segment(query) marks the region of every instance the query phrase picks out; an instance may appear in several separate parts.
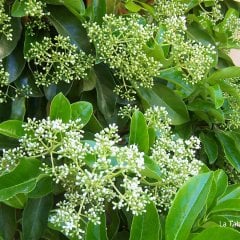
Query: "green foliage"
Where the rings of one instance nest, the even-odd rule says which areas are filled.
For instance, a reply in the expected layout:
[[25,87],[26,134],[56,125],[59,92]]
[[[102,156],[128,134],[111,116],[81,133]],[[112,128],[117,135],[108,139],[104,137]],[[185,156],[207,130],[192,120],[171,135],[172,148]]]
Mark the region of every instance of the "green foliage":
[[235,65],[228,51],[240,48],[240,1],[152,0],[20,0],[9,1],[0,0],[0,219],[0,239],[44,239],[63,240],[96,239],[165,240],[239,239],[240,205],[240,131],[240,67]]

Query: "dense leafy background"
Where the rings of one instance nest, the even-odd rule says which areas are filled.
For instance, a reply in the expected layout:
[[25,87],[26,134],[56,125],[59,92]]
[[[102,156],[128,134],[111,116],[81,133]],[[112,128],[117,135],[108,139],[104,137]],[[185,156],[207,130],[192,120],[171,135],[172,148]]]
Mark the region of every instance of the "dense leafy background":
[[[207,73],[203,81],[195,85],[187,84],[181,70],[168,59],[169,50],[161,45],[161,39],[156,36],[154,45],[148,46],[149,54],[161,62],[164,66],[154,80],[154,86],[150,89],[138,87],[136,100],[130,104],[137,105],[143,112],[150,106],[162,106],[166,108],[172,121],[172,127],[175,133],[184,138],[195,135],[201,139],[202,147],[198,153],[198,158],[205,163],[207,170],[189,180],[178,192],[168,213],[159,213],[153,203],[148,205],[146,213],[134,217],[127,213],[106,208],[106,215],[102,216],[100,225],[87,224],[86,240],[109,239],[153,240],[160,239],[173,240],[240,239],[240,192],[239,177],[240,165],[239,130],[240,122],[237,118],[239,114],[240,92],[238,88],[240,68],[234,65],[227,53],[230,48],[240,48],[240,43],[232,41],[231,32],[227,31],[224,24],[234,15],[239,18],[240,5],[238,1],[229,0],[220,2],[224,18],[214,24],[202,21],[199,12],[203,6],[208,11],[216,1],[182,1],[189,5],[186,14],[188,21],[188,37],[206,45],[209,43],[215,46],[217,51],[215,63]],[[148,153],[152,141],[150,131],[146,125],[143,114],[139,111],[135,112],[130,122],[117,114],[120,107],[128,104],[127,100],[119,97],[113,90],[119,81],[109,66],[101,62],[96,62],[81,81],[61,82],[47,86],[37,86],[33,73],[34,63],[26,59],[30,46],[45,36],[52,37],[58,34],[69,37],[71,42],[80,50],[95,57],[96,51],[94,44],[90,42],[83,24],[86,20],[100,24],[105,13],[121,15],[132,13],[138,13],[150,20],[153,15],[153,1],[127,1],[95,0],[83,2],[82,0],[45,0],[47,15],[41,19],[49,26],[45,29],[33,28],[35,35],[30,34],[27,25],[35,20],[25,12],[24,1],[5,1],[5,10],[11,17],[12,41],[8,40],[4,34],[0,33],[0,57],[5,71],[9,73],[9,86],[0,86],[3,92],[8,92],[6,101],[0,104],[0,147],[7,149],[18,145],[17,139],[24,134],[22,124],[28,117],[42,119],[50,114],[51,119],[61,118],[64,122],[81,117],[83,121],[88,139],[92,140],[94,134],[110,123],[116,122],[125,145],[129,136],[129,143],[136,143],[141,151]],[[3,240],[22,239],[68,239],[63,234],[47,225],[48,214],[58,199],[60,190],[52,186],[51,178],[39,170],[40,162],[35,159],[22,159],[17,167],[10,172],[0,176],[0,235]],[[149,162],[146,176],[158,179],[159,175],[158,168]],[[31,87],[31,92],[27,98],[23,86]],[[17,97],[15,92],[20,92]]]

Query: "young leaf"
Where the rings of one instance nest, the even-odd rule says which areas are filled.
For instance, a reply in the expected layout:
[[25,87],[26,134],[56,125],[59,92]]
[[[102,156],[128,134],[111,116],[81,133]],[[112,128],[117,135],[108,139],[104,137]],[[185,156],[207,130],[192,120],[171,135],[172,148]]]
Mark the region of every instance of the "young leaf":
[[147,153],[148,153],[149,147],[149,137],[147,124],[144,117],[143,113],[142,113],[139,111],[135,111],[133,115],[131,120],[130,131],[129,144],[134,144],[138,145],[139,150],[144,152]]
[[24,135],[24,130],[22,126],[22,121],[16,120],[10,120],[0,123],[0,134],[10,137],[18,139],[19,138]]
[[189,234],[193,225],[199,214],[205,206],[209,192],[211,188],[213,177],[213,172],[207,172],[194,177],[189,180],[178,192],[173,202],[168,214],[166,221],[165,231],[166,235],[166,240],[184,240],[188,239]]
[[88,123],[93,113],[93,107],[91,103],[83,101],[78,101],[80,102],[76,102],[72,104],[71,105],[71,111],[72,115],[71,118],[72,120],[81,119],[81,123],[85,125]]
[[223,227],[210,227],[212,228],[208,228],[203,231],[197,236],[192,239],[193,240],[199,240],[214,239],[239,240],[240,238],[240,233],[237,231],[231,228]]
[[23,214],[22,224],[23,230],[23,235],[22,240],[37,239],[39,239],[42,235],[47,225],[48,219],[48,214],[51,209],[53,201],[52,195],[47,195],[47,196],[37,199],[29,199],[24,209]]
[[101,221],[100,225],[96,225],[91,222],[90,221],[87,225],[86,232],[86,236],[85,240],[107,240],[106,224],[106,218],[104,213],[101,217]]
[[62,121],[66,123],[67,122],[71,119],[71,107],[70,103],[66,97],[61,93],[59,93],[59,94],[55,96],[51,103],[50,110],[50,116],[51,120],[58,119],[62,119]]
[[160,236],[161,227],[158,212],[154,204],[150,203],[146,208],[146,212],[141,215],[133,217],[133,220],[131,228],[130,236],[130,240],[158,240]]

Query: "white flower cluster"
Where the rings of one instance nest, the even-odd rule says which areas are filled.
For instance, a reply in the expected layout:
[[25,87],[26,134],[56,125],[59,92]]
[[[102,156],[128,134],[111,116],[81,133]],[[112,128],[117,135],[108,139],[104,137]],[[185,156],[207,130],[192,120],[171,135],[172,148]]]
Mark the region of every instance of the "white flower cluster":
[[60,35],[58,35],[53,39],[46,37],[41,42],[31,43],[31,47],[26,56],[27,60],[29,61],[33,60],[36,67],[34,74],[36,81],[36,85],[48,86],[53,83],[57,83],[63,81],[68,83],[74,80],[78,80],[82,79],[87,76],[86,71],[92,67],[93,63],[93,59],[90,55],[86,55],[82,50],[78,50],[76,46],[70,43],[70,39],[68,37],[64,37]]
[[206,9],[200,2],[200,6],[202,11],[200,11],[200,22],[202,26],[207,28],[209,25],[210,22],[213,26],[215,25],[221,20],[224,18],[222,11],[222,7],[220,3],[221,2],[223,2],[223,0],[215,0],[211,2],[213,2],[213,6],[209,7],[209,5]]
[[101,26],[96,23],[89,22],[85,24],[91,42],[95,44],[98,59],[109,65],[114,71],[114,74],[123,82],[116,89],[116,93],[125,98],[132,100],[131,96],[135,93],[134,88],[138,88],[140,86],[150,88],[153,84],[153,77],[157,76],[162,65],[152,57],[150,57],[145,53],[144,48],[149,40],[153,38],[155,27],[152,25],[144,23],[143,19],[137,14],[131,14],[133,15],[125,16],[105,15],[103,18],[103,22]]
[[[188,10],[188,5],[180,1],[172,0],[168,1],[166,0],[162,1],[156,1],[155,8],[155,19],[159,25],[164,27],[164,31],[161,33],[164,43],[172,46],[170,54],[170,57],[173,57],[174,63],[176,66],[180,68],[184,76],[184,80],[190,84],[194,85],[204,79],[215,62],[216,54],[215,47],[209,44],[208,45],[204,45],[200,42],[193,40],[188,39],[187,32],[186,34],[187,28],[186,13]],[[220,5],[216,3],[216,7],[214,9],[219,9]],[[207,13],[210,14],[213,18],[213,13]],[[215,15],[214,19],[217,17]]]
[[5,13],[5,9],[4,4],[5,0],[0,0],[0,34],[3,34],[7,39],[7,40],[11,41],[13,36],[12,33],[13,29],[11,27],[11,23],[10,25],[11,18]]
[[177,44],[174,49],[174,58],[176,63],[183,71],[185,79],[188,83],[193,85],[199,82],[204,79],[209,71],[213,65],[215,61],[216,51],[214,46],[210,44],[206,46],[199,42],[197,42],[193,40],[189,40],[184,42],[177,46]]
[[5,173],[11,170],[22,157],[32,157],[42,159],[42,171],[51,176],[56,183],[61,185],[65,190],[64,200],[57,204],[57,208],[50,215],[49,222],[59,228],[69,237],[79,239],[83,238],[85,226],[89,220],[95,224],[100,224],[100,217],[105,211],[106,202],[110,203],[114,209],[125,209],[135,215],[145,213],[146,205],[153,201],[163,210],[168,209],[176,192],[188,178],[199,173],[201,163],[195,159],[195,152],[199,147],[199,140],[194,137],[187,140],[180,139],[171,132],[170,123],[165,109],[156,106],[146,111],[145,116],[148,126],[154,128],[156,132],[156,140],[151,152],[150,158],[158,164],[162,173],[162,179],[155,182],[150,181],[143,173],[145,169],[145,158],[144,153],[139,151],[137,145],[118,146],[121,139],[118,133],[118,127],[114,124],[95,134],[94,140],[85,140],[80,119],[65,123],[58,119],[53,120],[49,118],[41,120],[29,119],[23,126],[25,134],[20,139],[20,146],[3,152],[1,160],[1,171]]

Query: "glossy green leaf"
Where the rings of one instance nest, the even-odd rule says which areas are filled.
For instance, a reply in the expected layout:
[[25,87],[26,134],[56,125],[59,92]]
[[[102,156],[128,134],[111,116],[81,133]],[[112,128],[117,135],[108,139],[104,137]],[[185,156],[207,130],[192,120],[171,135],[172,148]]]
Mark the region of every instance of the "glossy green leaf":
[[23,136],[24,134],[24,130],[22,126],[23,122],[18,120],[7,120],[7,121],[0,123],[0,134],[10,137],[14,138],[18,138],[17,139]]
[[179,125],[189,121],[189,117],[187,109],[184,103],[181,98],[177,95],[170,89],[164,85],[159,84],[155,84],[155,86],[151,89],[147,89],[141,88],[137,89],[139,95],[147,106],[147,107],[152,106],[156,106],[165,107],[168,112],[169,116],[171,119],[173,124],[175,125]]
[[216,109],[213,103],[210,102],[205,100],[200,99],[196,99],[196,100],[192,102],[188,105],[188,109],[191,111],[197,112],[197,111],[206,113],[214,119],[211,119],[215,122],[219,123],[223,123],[224,119],[224,115],[221,109]]
[[138,12],[143,8],[132,1],[128,1],[125,5],[125,6],[129,11],[134,12]]
[[15,1],[12,6],[11,13],[12,16],[15,17],[22,17],[26,16],[26,14],[25,9],[26,5],[25,3],[27,2],[16,0]]
[[208,157],[209,163],[212,164],[217,160],[218,154],[218,146],[215,137],[209,134],[206,134],[202,132],[200,135],[201,142],[203,145],[204,150],[206,153]]
[[177,193],[167,216],[165,230],[166,236],[166,240],[186,240],[188,237],[192,227],[199,214],[205,206],[209,192],[211,188],[213,177],[213,172],[208,172],[196,176],[187,181],[181,189]]
[[168,68],[170,69],[165,69],[161,70],[160,75],[159,77],[168,81],[176,85],[177,86],[182,88],[187,96],[191,94],[193,92],[193,88],[184,81],[182,73],[175,68]]
[[21,20],[20,18],[12,18],[11,21],[11,27],[13,30],[12,35],[14,36],[12,40],[12,41],[7,40],[5,36],[6,35],[0,34],[0,59],[2,59],[10,54],[15,48],[16,47],[21,36],[22,29]]
[[6,200],[2,201],[5,204],[11,207],[18,209],[23,209],[26,203],[28,198],[27,199],[27,194],[23,193],[19,193],[10,198]]
[[240,67],[235,66],[231,66],[231,67],[224,68],[216,71],[207,79],[211,84],[215,84],[222,80],[226,79],[231,78],[239,77],[240,75]]
[[25,66],[26,61],[25,60],[24,58],[21,44],[18,44],[17,46],[10,55],[3,59],[3,64],[5,71],[7,71],[9,74],[9,83],[10,83],[16,80],[21,74]]
[[93,113],[93,107],[91,103],[83,101],[78,101],[80,102],[76,102],[72,104],[71,105],[71,118],[72,120],[81,119],[81,123],[85,125],[88,123]]
[[115,93],[113,91],[115,87],[115,84],[114,79],[110,70],[106,65],[102,64],[97,64],[99,65],[95,65],[94,69],[96,74],[97,79],[96,83],[97,99],[97,104],[99,109],[104,116],[106,120],[108,120],[112,117],[115,110],[116,103],[117,97]]
[[227,200],[223,202],[218,203],[211,211],[211,213],[221,212],[234,211],[239,212],[240,215],[240,199],[230,199],[228,200]]
[[228,161],[236,170],[240,171],[240,157],[239,159],[240,153],[239,147],[236,143],[232,137],[228,136],[225,132],[220,132],[220,131],[216,133],[216,136],[218,140],[219,140],[222,146],[226,157]]
[[131,122],[130,129],[129,144],[135,144],[137,145],[139,150],[143,152],[148,153],[149,147],[149,140],[148,127],[144,116],[139,110],[135,111],[132,117]]
[[93,133],[95,133],[100,131],[104,128],[103,127],[96,117],[95,116],[94,114],[93,114],[90,119],[88,123],[85,128],[87,130]]
[[141,174],[144,176],[148,177],[149,178],[155,179],[159,181],[163,180],[162,179],[162,175],[161,170],[158,163],[157,163],[149,157],[146,154],[144,157],[144,168],[145,169],[141,170]]
[[84,15],[85,11],[85,5],[83,0],[45,0],[48,4],[57,5],[63,5],[67,7],[73,14],[78,15],[76,14]]
[[16,221],[16,216],[15,209],[10,207],[3,204],[0,204],[0,237],[1,237],[5,240],[13,240],[14,238],[15,233],[17,224]]
[[240,186],[239,184],[236,184],[228,186],[224,194],[218,201],[218,203],[220,203],[228,200],[235,199],[240,199]]
[[53,203],[53,199],[51,194],[41,198],[35,199],[29,199],[24,209],[23,214],[22,224],[23,230],[22,240],[37,239],[39,239],[42,235],[44,231],[47,226],[48,218],[49,210],[50,212]]
[[93,0],[92,3],[93,18],[93,22],[94,21],[100,24],[102,23],[102,19],[103,17],[106,13],[106,0]]
[[51,177],[47,176],[40,178],[36,185],[36,186],[29,194],[28,192],[28,197],[31,198],[40,198],[44,196],[45,196],[53,191],[53,182]]
[[14,170],[4,175],[0,176],[0,201],[8,200],[9,199],[20,193],[28,193],[32,191],[35,187],[37,183],[39,176],[41,173],[40,169],[41,162],[35,159],[31,159],[23,158]]
[[216,197],[216,198],[220,198],[225,192],[228,186],[228,178],[227,174],[222,170],[220,169],[214,172],[214,179],[216,183],[217,188]]
[[60,93],[54,97],[51,103],[50,110],[50,118],[51,120],[58,119],[62,119],[62,121],[66,123],[67,122],[71,119],[71,107],[70,103],[66,97],[61,93]]
[[220,84],[216,84],[212,86],[209,86],[208,89],[211,97],[212,98],[215,105],[216,109],[221,108],[224,103],[224,97],[221,89],[219,85]]
[[79,47],[81,49],[88,53],[92,52],[92,48],[90,43],[88,39],[86,31],[81,22],[79,18],[78,18],[66,9],[65,7],[61,6],[50,6],[49,4],[48,9],[50,13],[49,19],[58,32],[60,34],[67,37],[70,37],[72,43]]
[[53,101],[52,100],[57,94],[61,93],[65,95],[67,95],[70,91],[73,84],[73,82],[69,83],[67,83],[63,81],[62,81],[57,84],[52,84],[47,87],[42,88],[44,89],[44,93],[46,97],[49,101]]
[[86,235],[85,240],[107,240],[106,224],[106,219],[105,214],[102,214],[101,218],[101,222],[100,225],[96,225],[89,221],[87,225],[86,231]]
[[161,228],[158,212],[154,204],[150,203],[151,204],[148,204],[146,208],[146,212],[138,216],[134,216],[133,219],[131,227],[130,236],[130,240],[158,240],[160,236]]
[[213,228],[208,228],[203,231],[197,236],[192,239],[193,240],[204,240],[211,239],[228,240],[239,240],[240,238],[240,233],[237,231],[231,228],[219,227],[211,227]]

